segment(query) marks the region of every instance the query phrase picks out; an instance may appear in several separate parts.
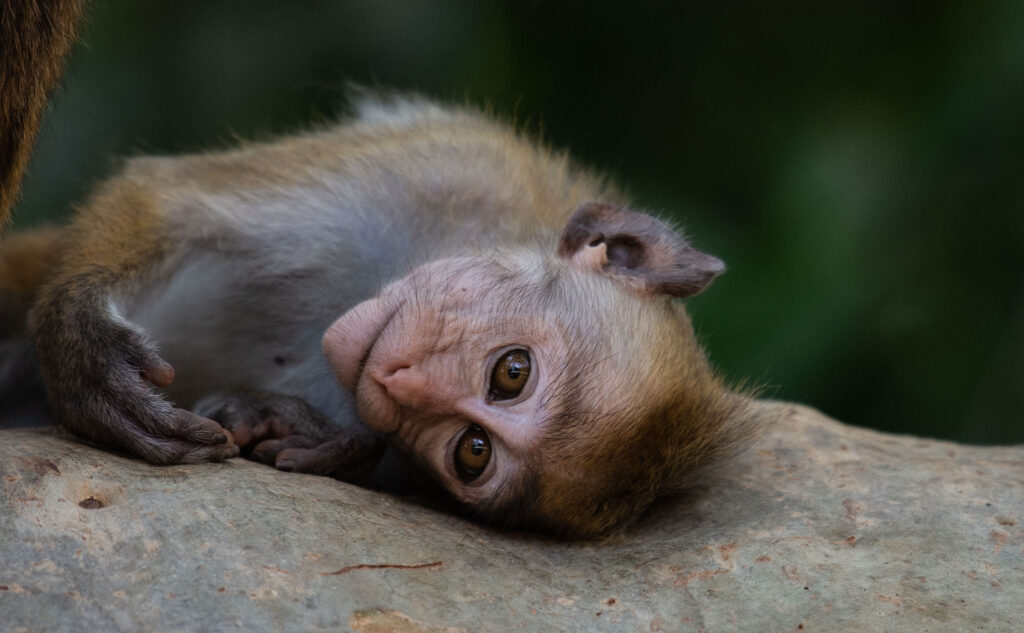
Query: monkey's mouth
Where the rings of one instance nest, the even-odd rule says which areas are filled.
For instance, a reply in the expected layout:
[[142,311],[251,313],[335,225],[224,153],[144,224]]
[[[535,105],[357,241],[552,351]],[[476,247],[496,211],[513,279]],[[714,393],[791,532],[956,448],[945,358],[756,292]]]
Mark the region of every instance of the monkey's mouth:
[[384,293],[380,297],[368,300],[352,308],[336,320],[326,331],[322,340],[323,350],[332,369],[340,384],[354,395],[367,363],[376,344],[404,304],[404,299],[397,300],[396,293]]

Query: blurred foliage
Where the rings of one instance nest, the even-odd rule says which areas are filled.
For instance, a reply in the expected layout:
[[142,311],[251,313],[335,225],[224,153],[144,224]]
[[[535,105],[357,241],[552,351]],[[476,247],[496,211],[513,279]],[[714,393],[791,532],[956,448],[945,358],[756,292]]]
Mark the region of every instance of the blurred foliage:
[[689,306],[714,361],[729,376],[766,384],[771,396],[808,402],[843,420],[882,429],[975,442],[1024,442],[1024,4],[1013,0],[978,0],[960,3],[892,1],[670,3],[380,0],[326,2],[265,0],[152,0],[137,3],[94,1],[89,24],[45,127],[15,225],[25,226],[62,217],[123,156],[138,153],[173,153],[228,145],[236,138],[262,138],[339,115],[346,81],[411,90],[486,106],[616,178],[646,207],[679,217],[699,246],[726,259],[731,271]]

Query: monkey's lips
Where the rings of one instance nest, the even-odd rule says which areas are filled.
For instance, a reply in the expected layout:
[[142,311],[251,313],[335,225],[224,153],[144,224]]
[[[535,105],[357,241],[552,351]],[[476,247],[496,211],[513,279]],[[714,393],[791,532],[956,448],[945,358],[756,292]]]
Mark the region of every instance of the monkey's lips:
[[385,291],[379,297],[362,302],[345,313],[328,328],[322,339],[322,348],[332,369],[340,384],[354,395],[366,362],[375,344],[400,309],[404,302],[393,293]]

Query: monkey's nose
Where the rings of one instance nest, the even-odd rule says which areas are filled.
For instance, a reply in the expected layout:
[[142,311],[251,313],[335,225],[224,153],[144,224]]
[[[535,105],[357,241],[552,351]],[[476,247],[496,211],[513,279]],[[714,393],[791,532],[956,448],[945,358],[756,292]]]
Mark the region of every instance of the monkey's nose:
[[427,410],[434,402],[430,381],[422,371],[409,365],[400,365],[376,369],[370,372],[373,379],[384,388],[390,398],[402,406],[419,410]]

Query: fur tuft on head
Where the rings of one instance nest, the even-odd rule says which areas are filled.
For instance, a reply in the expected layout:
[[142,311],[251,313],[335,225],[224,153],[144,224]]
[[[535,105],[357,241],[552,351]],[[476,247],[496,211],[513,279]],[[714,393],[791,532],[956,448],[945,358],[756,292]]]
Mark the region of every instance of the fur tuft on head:
[[542,474],[535,499],[529,510],[530,520],[566,536],[595,537],[623,529],[635,520],[660,496],[682,492],[704,481],[727,459],[749,445],[764,422],[751,399],[730,392],[709,375],[707,382],[698,386],[681,386],[673,392],[675,396],[616,422],[626,431],[613,442],[601,442],[604,438],[582,434],[570,442],[553,436],[541,461]]

